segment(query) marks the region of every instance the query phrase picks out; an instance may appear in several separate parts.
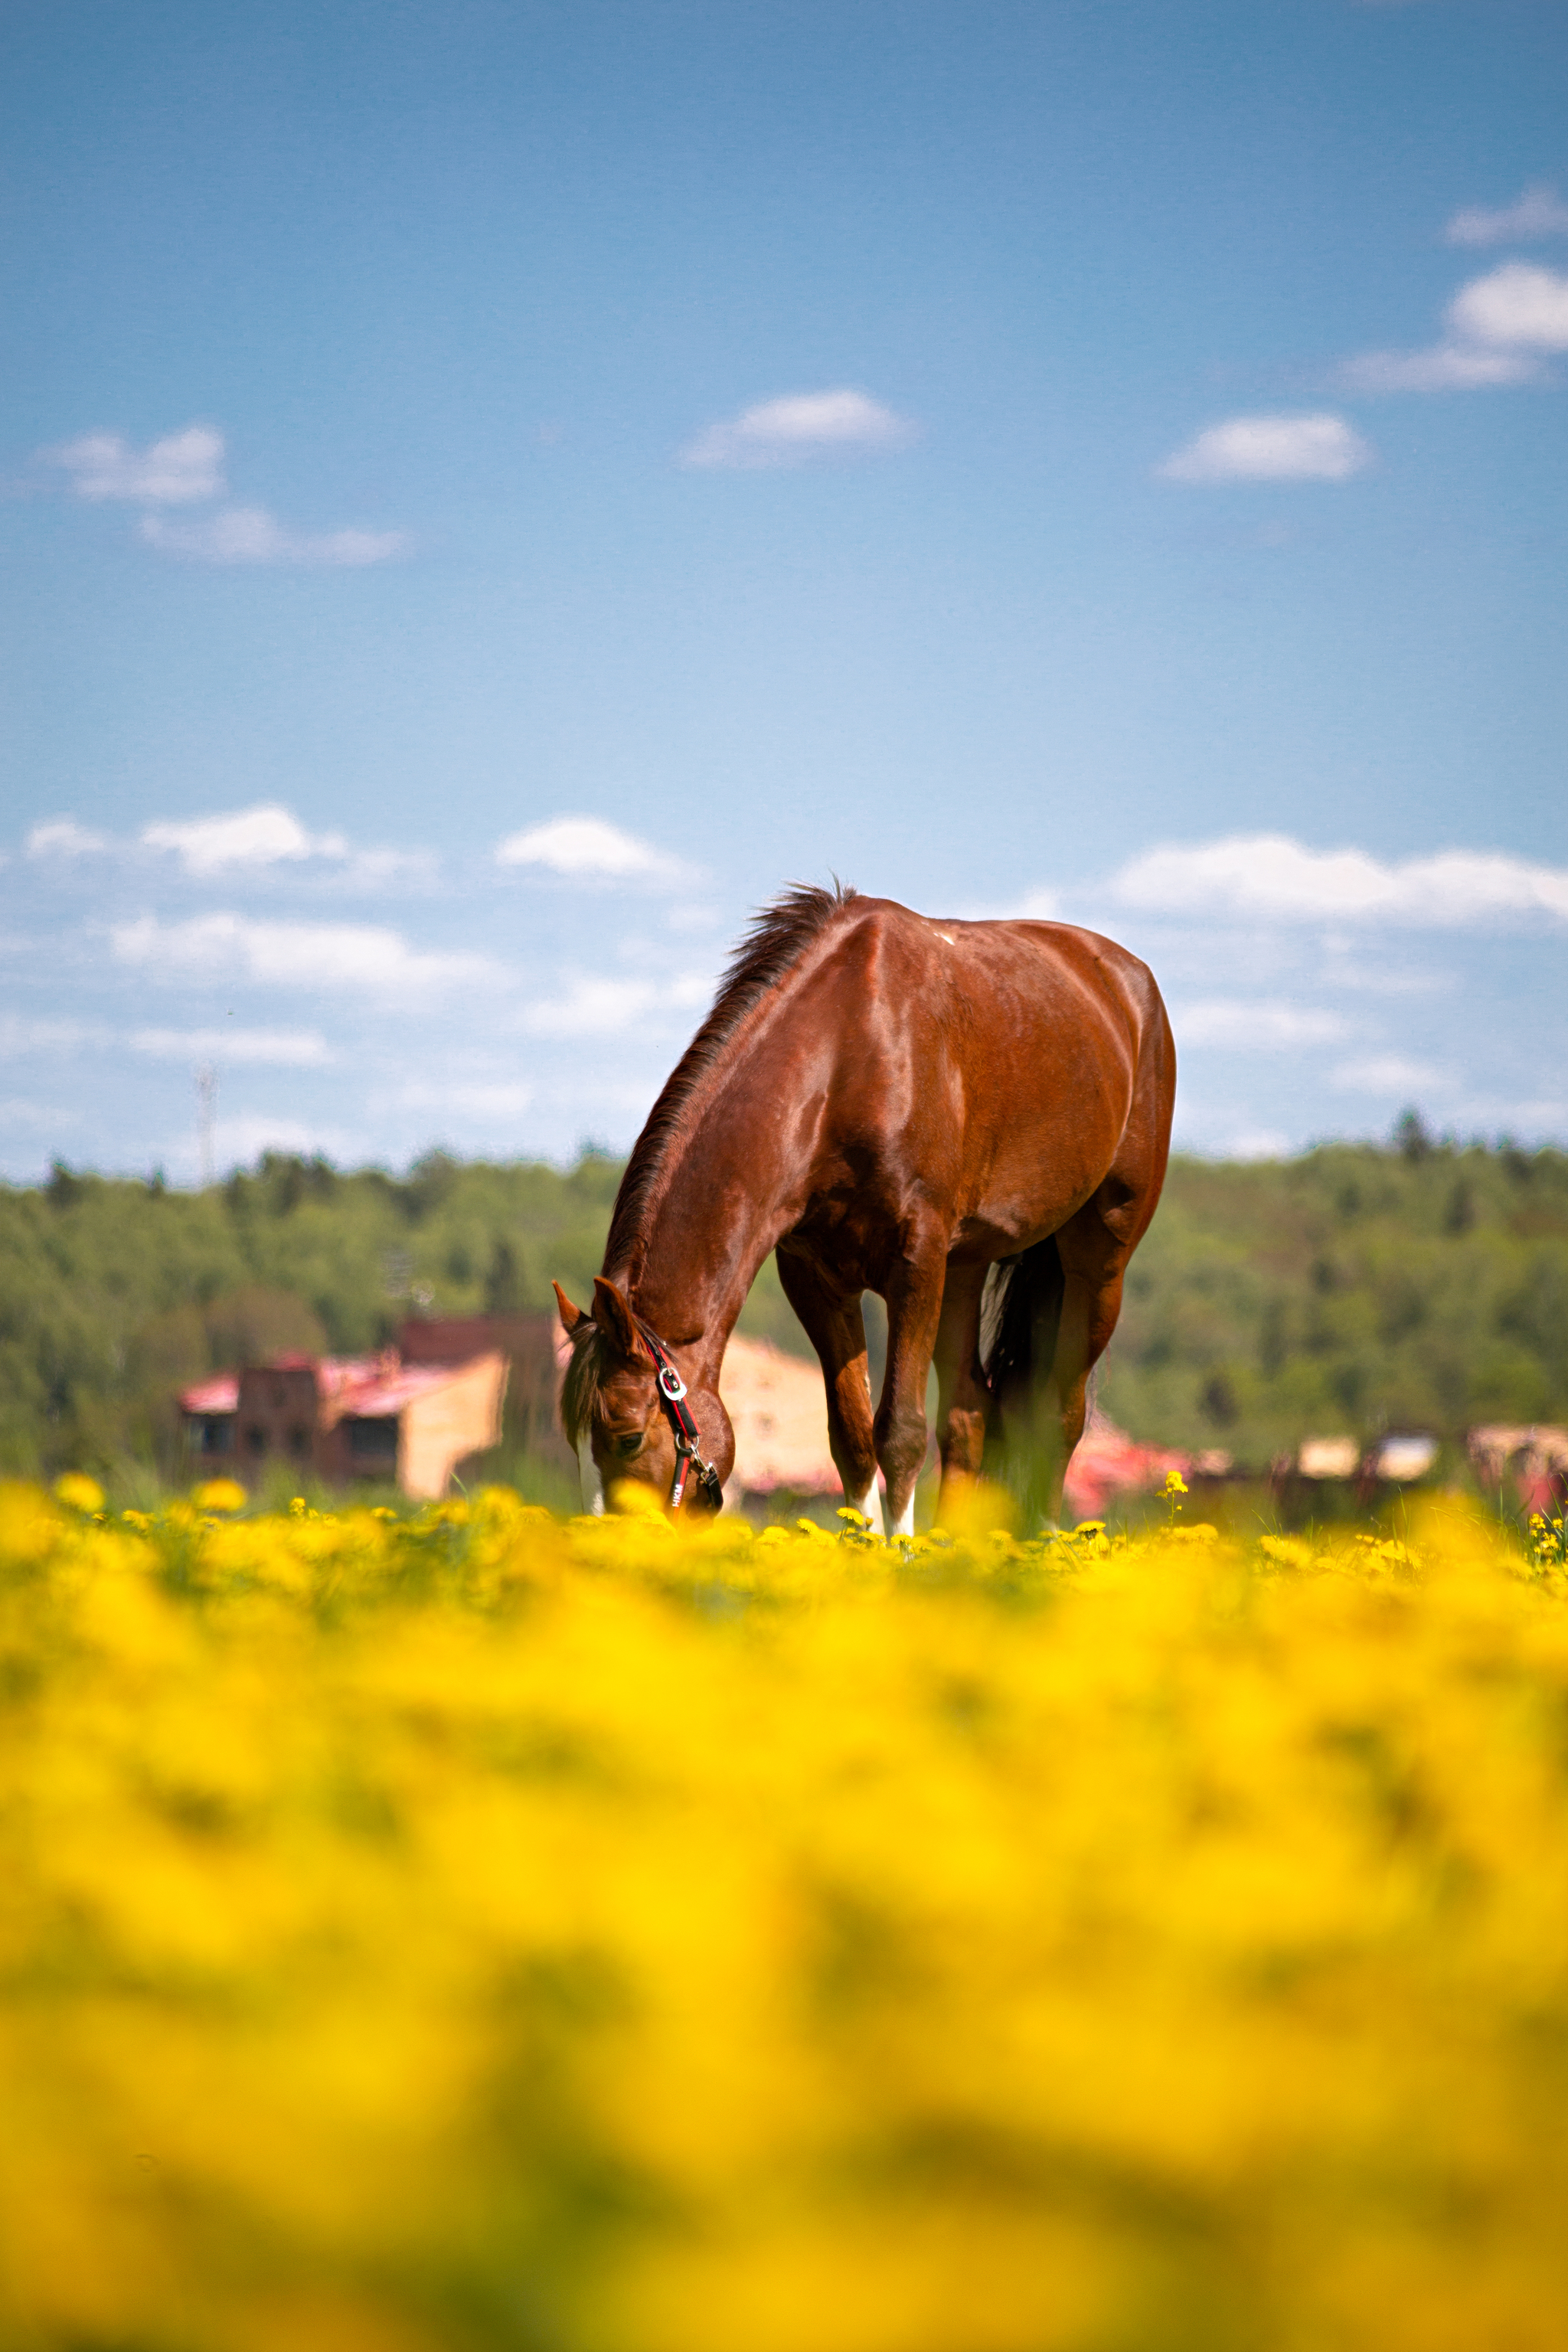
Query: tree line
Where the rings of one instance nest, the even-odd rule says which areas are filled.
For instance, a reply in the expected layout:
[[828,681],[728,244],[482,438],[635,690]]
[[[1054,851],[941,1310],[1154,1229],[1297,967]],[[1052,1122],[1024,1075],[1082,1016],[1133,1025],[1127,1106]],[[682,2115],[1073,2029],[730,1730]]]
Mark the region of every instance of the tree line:
[[[1311,1433],[1426,1428],[1452,1442],[1475,1422],[1568,1420],[1568,1152],[1434,1141],[1412,1117],[1389,1146],[1328,1144],[1285,1161],[1243,1164],[1173,1159],[1160,1211],[1131,1268],[1121,1325],[1100,1379],[1100,1402],[1111,1417],[1149,1443],[1224,1450],[1257,1467]],[[434,1151],[400,1177],[278,1153],[199,1192],[56,1169],[42,1187],[0,1187],[0,1469],[10,1475],[181,1473],[176,1392],[202,1374],[287,1349],[353,1354],[386,1344],[408,1315],[549,1312],[552,1276],[582,1297],[598,1266],[622,1162],[589,1150],[572,1167],[468,1162]],[[741,1328],[809,1353],[769,1263],[752,1291]]]
[[1329,1143],[1289,1160],[1249,1165],[1174,1160],[1160,1209],[1131,1266],[1122,1317],[1100,1381],[1100,1401],[1110,1415],[1151,1443],[1222,1449],[1258,1469],[1310,1434],[1351,1433],[1366,1442],[1385,1431],[1428,1431],[1456,1444],[1475,1423],[1568,1421],[1568,1152],[1436,1141],[1407,1113],[1388,1147]]

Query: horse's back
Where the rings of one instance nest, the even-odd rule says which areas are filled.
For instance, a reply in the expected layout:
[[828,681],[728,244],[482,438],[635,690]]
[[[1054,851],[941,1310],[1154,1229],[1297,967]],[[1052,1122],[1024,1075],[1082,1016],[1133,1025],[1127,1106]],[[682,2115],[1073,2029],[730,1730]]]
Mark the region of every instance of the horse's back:
[[1001,1087],[1026,1091],[1092,1063],[1130,1105],[1137,1068],[1149,1045],[1163,1045],[1169,1034],[1163,1001],[1148,967],[1115,940],[1080,927],[1037,919],[967,920],[921,917],[893,901],[856,901],[859,919],[845,941],[861,1029],[879,1024],[902,1046],[907,1034],[931,1076],[951,1057],[969,1072],[994,1060]]
[[1042,1013],[1054,1013],[1068,990],[1110,1014],[1125,1013],[1138,1025],[1162,1013],[1158,988],[1148,967],[1119,942],[1083,927],[1038,919],[973,919],[921,916],[892,900],[853,899],[841,935],[842,948],[862,964],[907,976],[913,970],[940,994],[950,989],[962,997],[993,1000],[997,1007],[1037,1005]]
[[1066,998],[1081,1004],[1089,1020],[1107,1019],[1136,1040],[1144,1024],[1163,1011],[1157,987],[1148,966],[1118,942],[1089,929],[1051,920],[1021,919],[933,923],[930,927],[949,949],[960,986],[1016,991],[1024,1001],[1037,1003],[1044,1018],[1056,1014]]

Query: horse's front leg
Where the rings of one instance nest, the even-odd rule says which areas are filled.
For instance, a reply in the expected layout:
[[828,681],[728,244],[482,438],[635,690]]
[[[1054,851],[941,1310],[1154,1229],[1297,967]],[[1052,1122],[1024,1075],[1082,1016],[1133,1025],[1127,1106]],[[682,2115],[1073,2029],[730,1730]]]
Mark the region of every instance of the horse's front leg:
[[830,1453],[840,1477],[847,1503],[859,1510],[876,1530],[881,1528],[881,1507],[877,1486],[877,1454],[873,1434],[866,1334],[859,1296],[847,1297],[831,1289],[810,1261],[781,1246],[776,1257],[782,1286],[821,1360],[825,1383]]
[[925,1391],[941,1318],[945,1274],[945,1248],[941,1239],[907,1255],[893,1271],[885,1294],[889,1318],[888,1365],[874,1423],[877,1454],[886,1480],[886,1507],[889,1535],[912,1535],[915,1489],[926,1449]]

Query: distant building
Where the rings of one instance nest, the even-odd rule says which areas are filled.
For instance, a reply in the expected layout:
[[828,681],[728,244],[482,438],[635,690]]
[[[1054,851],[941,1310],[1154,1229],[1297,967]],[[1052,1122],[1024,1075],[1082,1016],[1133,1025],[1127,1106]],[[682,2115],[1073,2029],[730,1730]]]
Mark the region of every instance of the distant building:
[[1568,1495],[1568,1429],[1554,1425],[1496,1425],[1477,1426],[1468,1433],[1468,1449],[1476,1472],[1486,1485],[1500,1491],[1506,1476],[1513,1479],[1525,1512],[1547,1514],[1560,1507]]
[[559,1399],[562,1373],[557,1340],[563,1338],[558,1318],[552,1313],[414,1318],[404,1323],[397,1335],[398,1354],[405,1366],[450,1367],[495,1350],[506,1359],[509,1370],[504,1403],[504,1433],[508,1444],[575,1475],[576,1461],[559,1423]]
[[818,1362],[790,1355],[770,1343],[736,1336],[729,1343],[721,1376],[721,1391],[735,1436],[735,1460],[729,1488],[740,1498],[784,1493],[831,1496],[842,1494],[841,1481],[828,1447],[825,1384]]
[[1437,1468],[1442,1453],[1438,1438],[1431,1433],[1407,1430],[1388,1433],[1364,1445],[1350,1433],[1304,1437],[1294,1453],[1277,1456],[1270,1468],[1270,1485],[1278,1508],[1293,1515],[1344,1508],[1347,1490],[1353,1490],[1354,1504],[1363,1510],[1390,1500],[1389,1489],[1422,1485]]
[[361,1478],[395,1484],[412,1497],[437,1498],[446,1492],[458,1463],[499,1443],[508,1374],[508,1358],[493,1347],[457,1361],[413,1363],[396,1348],[371,1357],[342,1359],[285,1355],[195,1384],[180,1394],[189,1449],[204,1465],[247,1482],[260,1478],[275,1465],[343,1485]]
[[1427,1476],[1437,1464],[1440,1449],[1438,1438],[1428,1433],[1396,1433],[1383,1437],[1367,1454],[1363,1475],[1371,1481],[1399,1485],[1415,1483]]
[[1355,1478],[1361,1467],[1362,1451],[1358,1439],[1351,1434],[1308,1437],[1301,1442],[1295,1458],[1294,1470],[1300,1478],[1311,1481],[1346,1481]]

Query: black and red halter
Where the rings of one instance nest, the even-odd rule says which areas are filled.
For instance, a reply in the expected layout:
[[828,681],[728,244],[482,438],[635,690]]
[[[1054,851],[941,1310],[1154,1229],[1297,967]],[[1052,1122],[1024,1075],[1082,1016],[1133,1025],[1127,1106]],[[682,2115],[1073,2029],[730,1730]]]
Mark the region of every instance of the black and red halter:
[[641,1335],[655,1362],[657,1392],[674,1438],[677,1459],[668,1506],[673,1510],[680,1507],[690,1472],[695,1472],[701,1494],[715,1512],[722,1507],[722,1488],[715,1468],[700,1454],[700,1433],[686,1402],[688,1389],[663,1342],[645,1326],[640,1326]]

